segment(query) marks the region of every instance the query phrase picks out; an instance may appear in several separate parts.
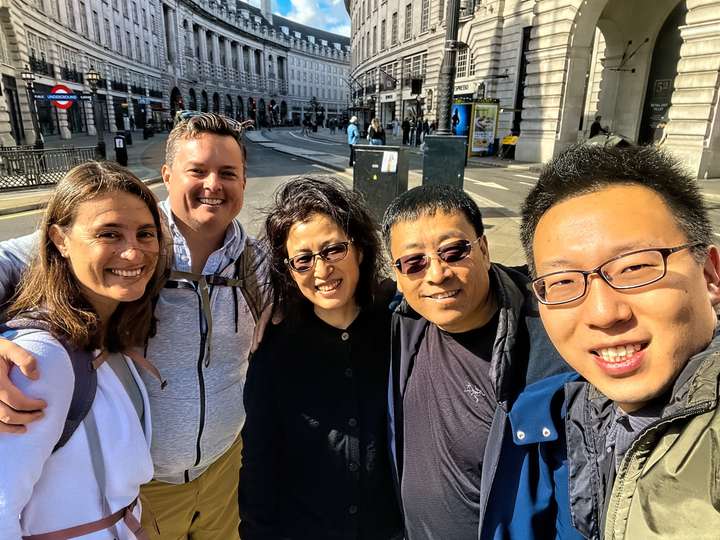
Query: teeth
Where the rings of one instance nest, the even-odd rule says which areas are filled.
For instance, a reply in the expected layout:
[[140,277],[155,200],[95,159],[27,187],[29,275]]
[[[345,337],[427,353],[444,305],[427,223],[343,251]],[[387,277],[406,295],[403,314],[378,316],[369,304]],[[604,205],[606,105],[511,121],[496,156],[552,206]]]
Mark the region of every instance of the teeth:
[[213,205],[218,205],[222,203],[223,201],[222,199],[210,198],[199,198],[199,201],[204,204]]
[[453,297],[457,294],[458,290],[453,290],[455,291],[450,291],[431,295],[431,298],[436,299],[443,299]]
[[109,271],[115,275],[123,277],[135,277],[139,276],[142,272],[142,268],[140,268],[133,270],[111,269]]
[[615,347],[611,347],[598,350],[597,352],[606,362],[621,362],[627,359],[626,357],[633,354],[641,349],[641,344],[627,344],[629,345]]
[[324,292],[329,292],[335,289],[339,286],[340,282],[340,280],[334,280],[334,281],[320,285],[315,286],[319,291]]

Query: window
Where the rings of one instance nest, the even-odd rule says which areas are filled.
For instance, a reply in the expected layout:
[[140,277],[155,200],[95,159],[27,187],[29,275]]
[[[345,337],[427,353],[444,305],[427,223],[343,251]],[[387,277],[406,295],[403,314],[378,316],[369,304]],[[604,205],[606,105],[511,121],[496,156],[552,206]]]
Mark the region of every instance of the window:
[[79,3],[79,10],[80,24],[81,33],[84,37],[88,34],[87,19],[87,11],[85,2],[81,0]]
[[444,20],[445,16],[445,4],[444,0],[439,0],[439,21],[441,22]]
[[398,42],[398,13],[394,12],[392,15],[391,32],[391,44],[395,46]]
[[458,78],[467,76],[467,71],[468,49],[464,48],[458,52],[457,61],[457,71],[456,75]]
[[422,0],[421,9],[421,27],[419,31],[424,32],[428,31],[429,21],[430,0]]
[[129,31],[126,31],[126,54],[128,57],[132,57],[132,45],[131,36]]
[[135,40],[135,56],[137,60],[142,60],[141,53],[140,41],[140,37],[136,35]]
[[378,27],[374,26],[372,32],[372,50],[373,54],[377,54],[377,28]]
[[116,41],[116,45],[117,51],[121,54],[123,53],[122,40],[122,36],[121,32],[120,27],[119,25],[115,25]]
[[132,18],[133,22],[137,24],[139,22],[138,20],[138,16],[137,3],[133,1],[132,4]]
[[108,18],[104,18],[105,38],[105,46],[109,48],[112,48],[111,37],[111,27],[110,22]]
[[476,71],[475,68],[475,60],[474,55],[471,51],[470,55],[469,66],[469,74],[470,76],[474,76]]
[[101,38],[100,27],[99,16],[97,11],[93,10],[92,15],[94,38],[97,43],[101,43]]
[[[141,11],[141,15],[143,27],[146,29],[148,28],[147,17],[147,12],[145,8],[142,8]],[[149,58],[149,53],[148,56]]]
[[123,15],[127,18],[129,18],[129,13],[128,4],[129,0],[122,0],[123,11]]
[[384,18],[381,22],[380,31],[380,50],[384,50],[385,49],[386,39],[386,21]]
[[150,64],[152,63],[151,58],[151,51],[150,46],[148,40],[144,41],[145,53],[146,54],[145,61],[146,63]]
[[73,30],[77,29],[76,28],[76,20],[74,8],[74,4],[73,0],[67,0],[66,4],[68,23],[68,27]]
[[404,39],[407,40],[412,37],[412,3],[408,3],[405,8],[405,18],[404,35]]

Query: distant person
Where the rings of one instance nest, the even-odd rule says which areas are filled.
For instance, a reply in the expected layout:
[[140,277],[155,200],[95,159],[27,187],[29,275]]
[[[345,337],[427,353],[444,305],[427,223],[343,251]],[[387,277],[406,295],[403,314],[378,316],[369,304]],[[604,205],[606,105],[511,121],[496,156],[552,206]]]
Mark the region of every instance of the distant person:
[[662,119],[657,125],[653,133],[653,144],[659,147],[664,144],[667,137],[666,126],[667,128],[667,121]]
[[370,126],[368,130],[368,139],[371,145],[386,145],[386,138],[385,131],[381,125],[379,119],[376,117],[372,119]]
[[396,116],[392,121],[392,135],[397,138],[400,134],[400,124],[399,120]]
[[404,145],[408,145],[409,143],[410,137],[410,133],[411,125],[409,120],[406,116],[402,123],[402,137],[403,135],[402,144]]
[[309,121],[306,117],[302,122],[302,128],[301,135],[305,136],[310,134],[309,133]]
[[352,116],[349,121],[349,124],[347,128],[347,140],[349,147],[350,151],[349,166],[352,167],[354,166],[355,158],[355,152],[354,145],[358,143],[360,136],[359,130],[357,124],[357,120],[358,120],[356,116]]
[[589,138],[593,138],[601,133],[608,134],[608,130],[602,127],[601,122],[602,117],[600,115],[596,116],[594,121],[591,125],[590,129]]
[[423,142],[425,138],[430,132],[430,126],[427,120],[428,119],[425,119],[422,124]]

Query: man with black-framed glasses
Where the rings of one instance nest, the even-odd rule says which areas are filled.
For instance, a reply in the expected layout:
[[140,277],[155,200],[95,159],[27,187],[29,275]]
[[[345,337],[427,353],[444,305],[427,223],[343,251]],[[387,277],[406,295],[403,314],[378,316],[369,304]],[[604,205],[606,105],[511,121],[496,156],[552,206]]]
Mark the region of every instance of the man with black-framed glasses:
[[[567,379],[569,369],[552,347],[537,317],[525,273],[491,263],[480,210],[465,191],[449,186],[436,185],[414,188],[392,201],[383,218],[383,235],[404,300],[393,313],[390,387],[389,391],[390,437],[396,487],[401,501],[407,540],[466,540],[490,538],[550,538],[577,538],[570,523],[567,501],[559,501],[547,488],[556,473],[555,448],[562,445],[562,428],[548,416],[529,419],[518,411],[524,408],[541,410],[544,405],[533,399],[518,400],[522,391],[556,378]],[[512,432],[523,433],[523,441],[516,445]],[[519,424],[512,419],[513,413],[523,419]]]
[[530,287],[538,299],[541,318],[555,347],[583,379],[564,385],[570,482],[565,481],[576,526],[587,538],[717,538],[720,527],[720,492],[717,479],[720,454],[720,414],[717,407],[720,376],[720,340],[717,336],[716,306],[720,301],[720,252],[712,243],[712,226],[697,184],[674,159],[652,147],[616,149],[582,146],[569,149],[547,165],[524,204],[521,231],[523,243],[534,278]]

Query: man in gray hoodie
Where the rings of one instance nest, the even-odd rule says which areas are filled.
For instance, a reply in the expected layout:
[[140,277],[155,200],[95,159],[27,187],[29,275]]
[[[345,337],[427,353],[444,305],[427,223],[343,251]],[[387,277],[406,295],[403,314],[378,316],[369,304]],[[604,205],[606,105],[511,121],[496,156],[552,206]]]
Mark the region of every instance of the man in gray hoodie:
[[[168,139],[162,176],[170,196],[159,205],[166,217],[174,248],[173,273],[156,306],[157,330],[146,346],[146,357],[157,367],[168,384],[163,388],[153,378],[144,376],[149,395],[152,418],[152,454],[156,478],[140,493],[151,509],[163,539],[227,540],[238,537],[239,518],[237,496],[241,446],[239,434],[245,419],[242,395],[249,353],[258,336],[259,322],[270,300],[265,254],[234,218],[242,208],[246,177],[246,154],[238,124],[212,113],[189,113],[175,126]],[[8,366],[0,366],[0,431],[23,431],[22,426],[38,416],[38,411],[45,405],[20,394],[7,379]],[[33,236],[0,243],[0,304],[8,299],[32,251]],[[0,342],[0,356],[16,358],[26,372],[33,372],[29,355]],[[154,526],[146,522],[145,529],[153,535]]]

